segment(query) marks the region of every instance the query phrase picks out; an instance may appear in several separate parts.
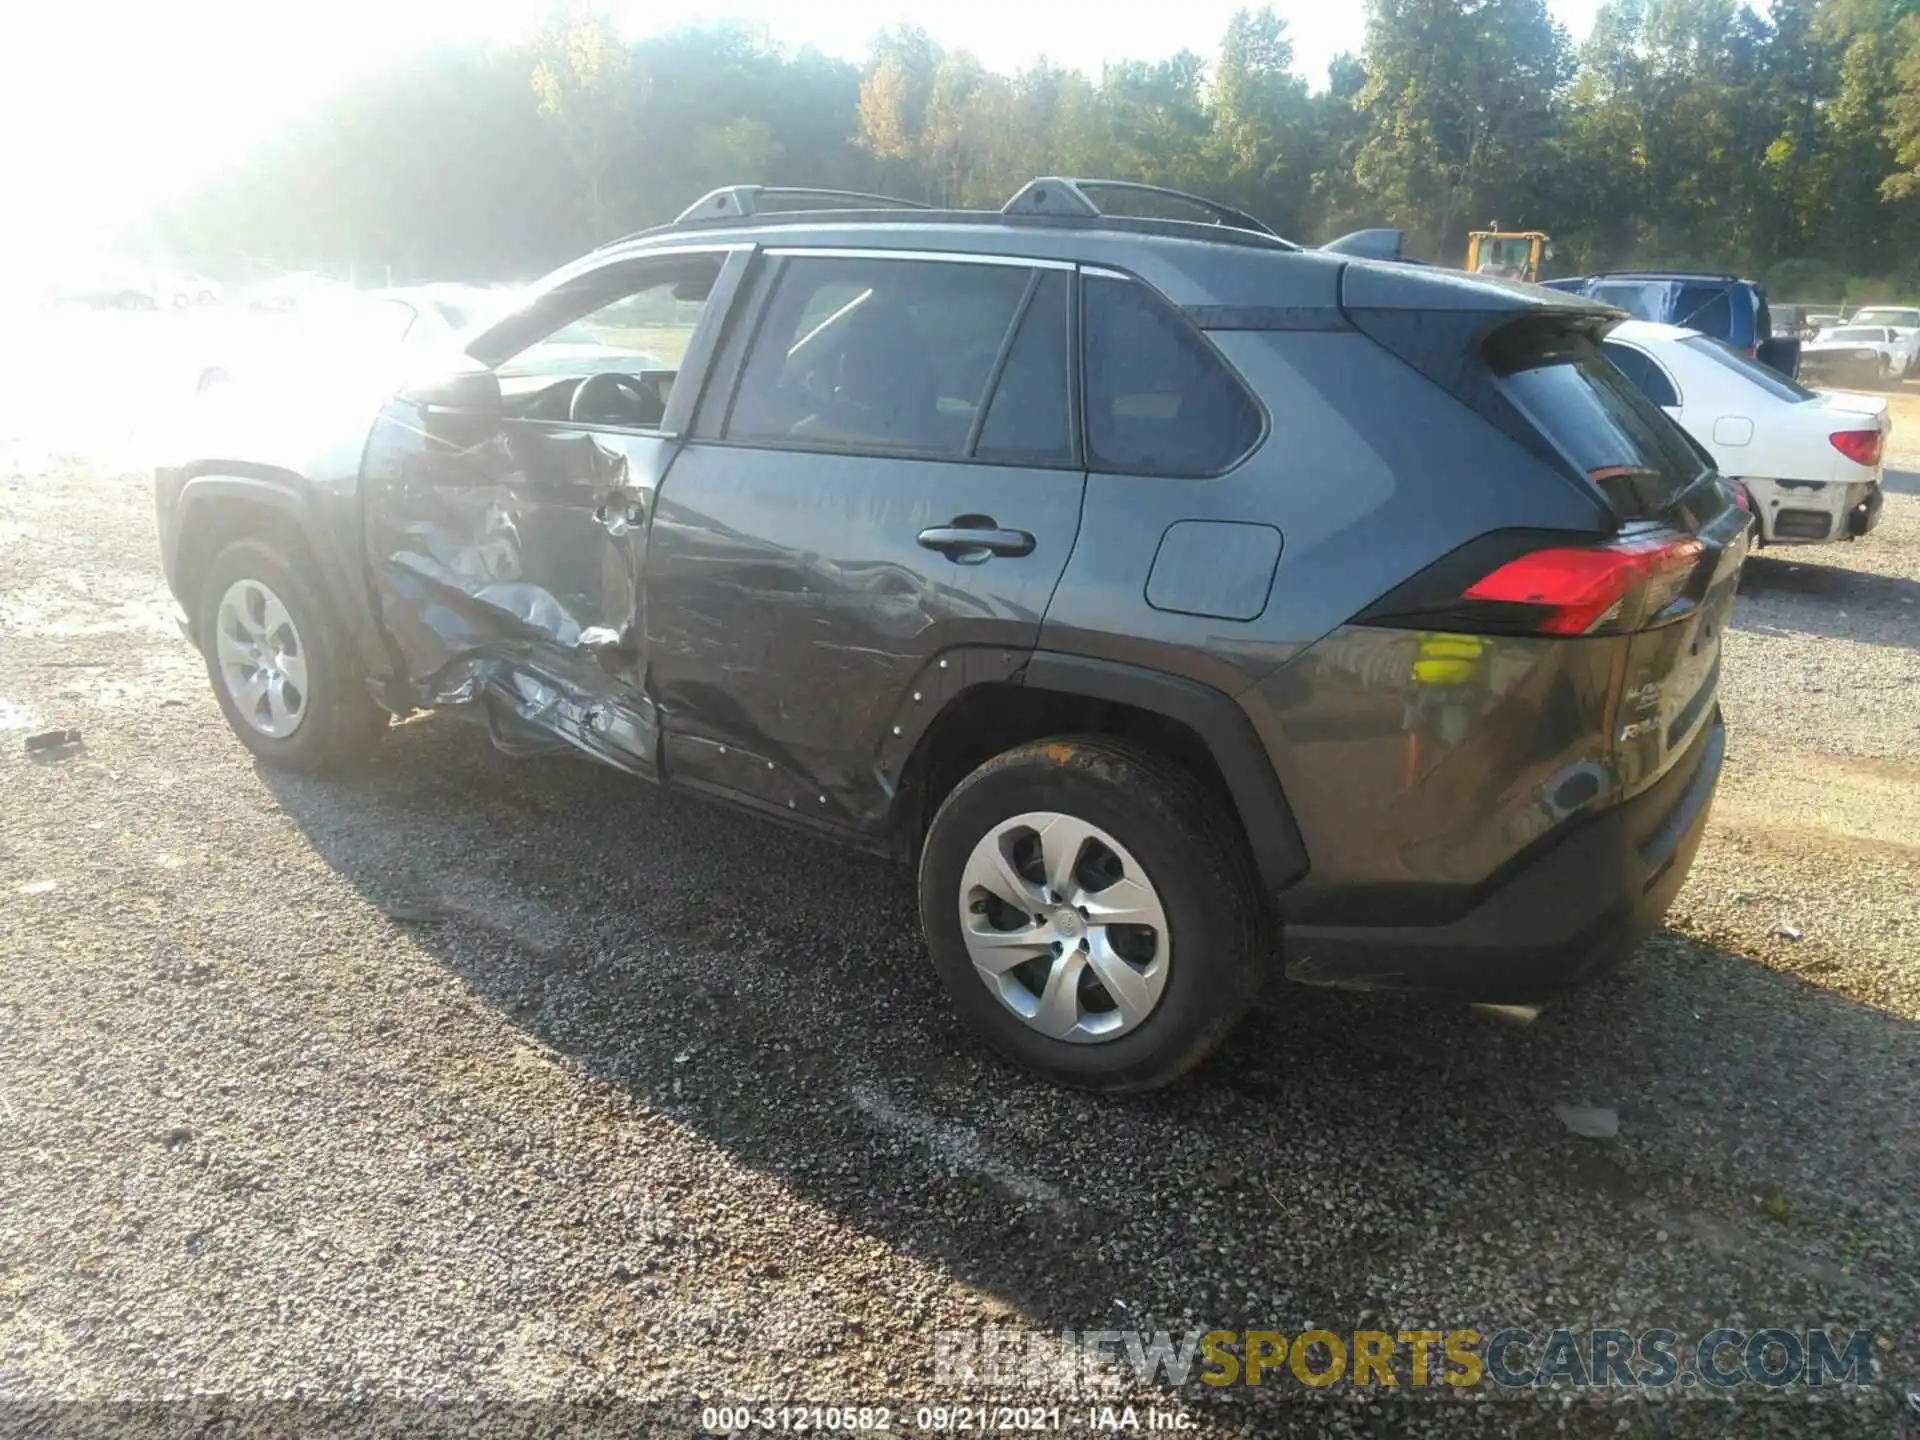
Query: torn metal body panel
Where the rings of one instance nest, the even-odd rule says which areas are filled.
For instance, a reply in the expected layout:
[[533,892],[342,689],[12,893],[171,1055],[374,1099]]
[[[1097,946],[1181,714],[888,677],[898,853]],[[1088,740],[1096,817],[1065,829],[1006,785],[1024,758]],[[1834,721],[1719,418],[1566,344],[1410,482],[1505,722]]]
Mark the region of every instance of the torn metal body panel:
[[673,446],[664,437],[508,421],[491,437],[464,449],[431,436],[418,406],[403,398],[389,402],[369,442],[363,472],[366,547],[385,627],[422,705],[484,704],[496,739],[521,754],[549,735],[629,771],[652,776],[658,769],[658,717],[644,690],[640,634],[648,515]]

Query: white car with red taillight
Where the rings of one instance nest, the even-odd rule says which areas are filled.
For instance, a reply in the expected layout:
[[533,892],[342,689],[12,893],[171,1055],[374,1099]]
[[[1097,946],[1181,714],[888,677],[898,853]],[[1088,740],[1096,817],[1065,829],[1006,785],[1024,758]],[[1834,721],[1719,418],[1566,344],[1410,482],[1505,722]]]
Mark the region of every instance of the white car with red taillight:
[[1605,340],[1605,352],[1632,382],[1682,425],[1749,497],[1761,543],[1808,543],[1863,536],[1877,524],[1882,504],[1882,458],[1892,425],[1885,398],[1811,391],[1718,341],[1691,329],[1631,320],[1616,327]]

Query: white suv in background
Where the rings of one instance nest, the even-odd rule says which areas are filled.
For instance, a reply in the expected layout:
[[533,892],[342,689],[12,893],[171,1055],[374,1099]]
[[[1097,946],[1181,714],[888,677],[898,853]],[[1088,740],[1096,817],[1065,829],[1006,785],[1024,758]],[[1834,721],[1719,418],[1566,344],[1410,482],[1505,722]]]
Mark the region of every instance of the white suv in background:
[[1862,536],[1876,526],[1882,505],[1882,457],[1892,424],[1885,398],[1814,392],[1718,341],[1689,329],[1629,320],[1608,335],[1604,350],[1626,377],[1682,425],[1711,456],[1723,474],[1740,482],[1748,495],[1762,543],[1807,543]]

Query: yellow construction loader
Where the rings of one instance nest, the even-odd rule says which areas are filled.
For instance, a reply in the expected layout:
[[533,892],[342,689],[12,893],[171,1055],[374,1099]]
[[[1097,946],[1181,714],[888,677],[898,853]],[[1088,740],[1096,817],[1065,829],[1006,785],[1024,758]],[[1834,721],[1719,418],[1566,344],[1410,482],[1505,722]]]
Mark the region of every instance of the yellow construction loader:
[[1496,220],[1490,229],[1471,232],[1466,267],[1469,272],[1536,283],[1542,279],[1544,261],[1550,256],[1551,238],[1543,232],[1508,232],[1500,230]]

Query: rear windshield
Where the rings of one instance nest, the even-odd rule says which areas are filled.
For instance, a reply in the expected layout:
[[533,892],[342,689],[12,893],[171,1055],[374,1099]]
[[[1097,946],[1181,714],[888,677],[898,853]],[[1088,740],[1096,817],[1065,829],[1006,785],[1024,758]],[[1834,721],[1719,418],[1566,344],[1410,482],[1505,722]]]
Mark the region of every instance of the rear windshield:
[[1671,323],[1722,338],[1730,337],[1734,331],[1734,313],[1732,291],[1724,286],[1681,285],[1677,289]]
[[1593,287],[1592,296],[1624,309],[1637,318],[1685,327],[1724,338],[1733,337],[1735,314],[1732,289],[1721,282],[1702,284],[1665,280],[1607,282]]
[[1488,343],[1488,356],[1510,400],[1565,458],[1606,494],[1616,513],[1625,518],[1655,515],[1694,483],[1704,468],[1700,455],[1674,423],[1605,358],[1599,346],[1585,334],[1560,330],[1498,333]]
[[1723,367],[1735,371],[1777,398],[1794,404],[1816,399],[1815,392],[1801,386],[1778,371],[1717,340],[1697,335],[1680,342],[1690,349],[1709,357]]
[[1606,282],[1595,285],[1591,290],[1592,297],[1624,309],[1636,318],[1657,322],[1665,322],[1670,285],[1666,282],[1654,281],[1635,282]]

